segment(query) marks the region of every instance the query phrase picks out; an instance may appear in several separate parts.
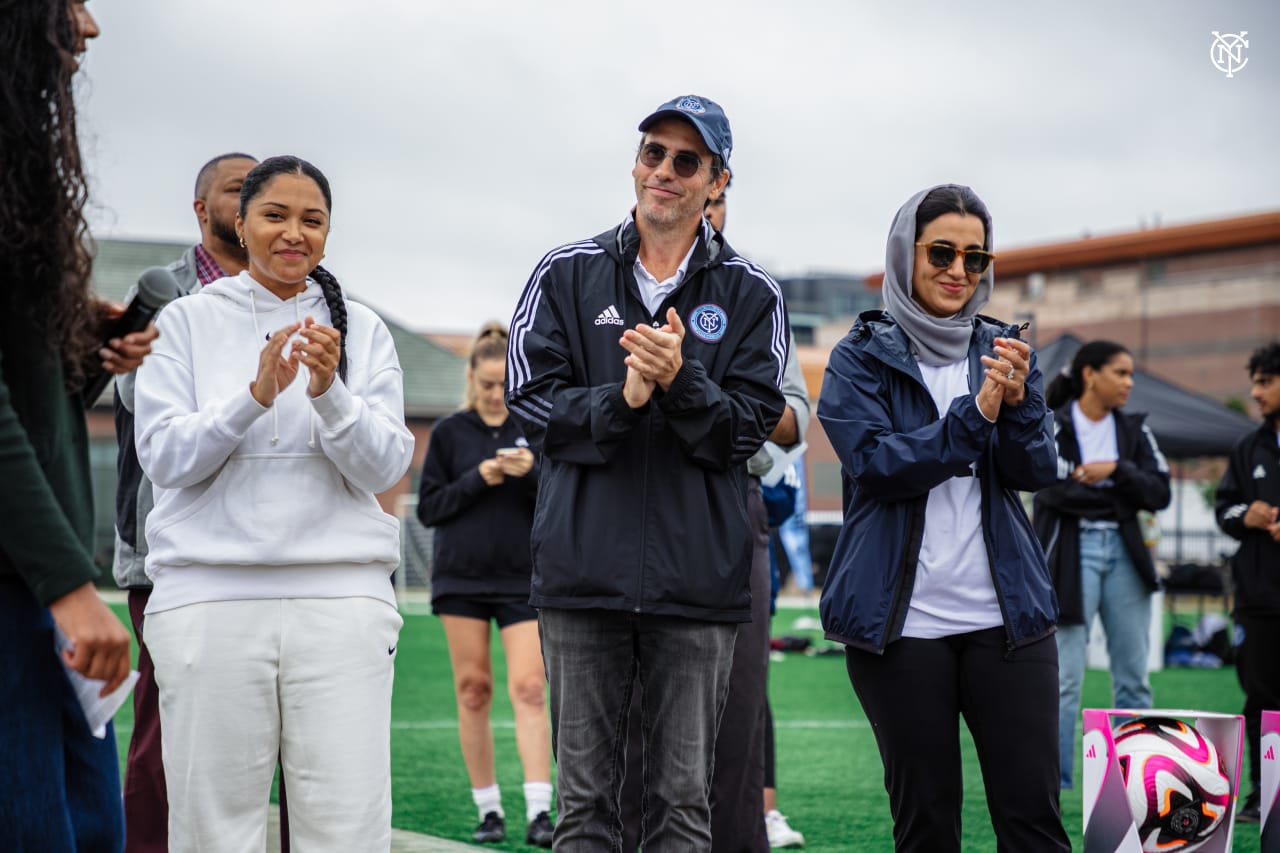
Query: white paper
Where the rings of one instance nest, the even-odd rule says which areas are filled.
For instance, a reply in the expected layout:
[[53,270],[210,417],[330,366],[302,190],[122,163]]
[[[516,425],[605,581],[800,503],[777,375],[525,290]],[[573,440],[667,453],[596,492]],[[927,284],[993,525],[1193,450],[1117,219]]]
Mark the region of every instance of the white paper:
[[55,651],[66,672],[92,734],[99,739],[105,738],[107,724],[129,695],[139,676],[137,670],[132,670],[121,685],[105,696],[99,696],[106,682],[99,679],[91,679],[76,671],[67,664],[63,652],[69,645],[67,640],[60,630],[55,629]]

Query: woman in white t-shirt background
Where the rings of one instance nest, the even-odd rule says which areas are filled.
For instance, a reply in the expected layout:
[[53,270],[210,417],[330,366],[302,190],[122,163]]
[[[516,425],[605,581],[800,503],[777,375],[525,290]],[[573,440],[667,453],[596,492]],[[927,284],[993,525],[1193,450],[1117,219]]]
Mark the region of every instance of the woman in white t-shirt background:
[[1169,467],[1142,415],[1122,411],[1133,384],[1134,363],[1131,354],[1119,343],[1097,340],[1082,345],[1068,369],[1053,379],[1046,391],[1046,403],[1054,410],[1059,458],[1059,482],[1035,495],[1035,526],[1046,552],[1059,601],[1059,729],[1062,788],[1073,788],[1075,741],[1089,627],[1098,614],[1106,633],[1115,708],[1149,708],[1153,704],[1147,669],[1152,592],[1159,586],[1150,550],[1145,544],[1137,512],[1162,510],[1170,501]]
[[919,192],[898,211],[887,243],[883,312],[865,312],[831,354],[816,412],[843,466],[844,519],[820,602],[825,636],[845,644],[848,676],[874,732],[884,767],[898,851],[960,852],[962,781],[960,719],[964,719],[977,749],[993,825],[1000,850],[1070,851],[1058,807],[1056,606],[1045,559],[1017,493],[1054,483],[1057,467],[1050,413],[1042,397],[1039,367],[1019,328],[979,315],[993,291],[991,216],[971,188],[948,184]]

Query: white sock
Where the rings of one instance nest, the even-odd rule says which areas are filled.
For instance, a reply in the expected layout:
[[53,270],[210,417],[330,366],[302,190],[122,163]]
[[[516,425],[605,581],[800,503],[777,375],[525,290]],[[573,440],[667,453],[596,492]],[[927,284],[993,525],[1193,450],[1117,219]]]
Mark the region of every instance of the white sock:
[[530,823],[542,812],[550,813],[552,793],[552,786],[550,782],[524,782],[523,787],[526,804],[527,819]]
[[483,821],[486,815],[491,812],[495,812],[501,817],[505,817],[501,803],[500,786],[496,783],[484,788],[472,788],[473,800],[478,808],[480,820]]

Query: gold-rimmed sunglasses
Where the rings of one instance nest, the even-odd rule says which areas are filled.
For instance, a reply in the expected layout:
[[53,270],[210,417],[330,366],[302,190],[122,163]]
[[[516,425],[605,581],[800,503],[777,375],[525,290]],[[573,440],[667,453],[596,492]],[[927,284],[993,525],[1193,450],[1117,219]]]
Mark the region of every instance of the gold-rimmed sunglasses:
[[996,256],[983,250],[974,249],[962,250],[948,243],[934,242],[929,243],[917,242],[914,246],[926,248],[928,262],[935,267],[942,269],[950,267],[958,253],[962,258],[962,264],[966,273],[975,274],[981,274],[986,271]]

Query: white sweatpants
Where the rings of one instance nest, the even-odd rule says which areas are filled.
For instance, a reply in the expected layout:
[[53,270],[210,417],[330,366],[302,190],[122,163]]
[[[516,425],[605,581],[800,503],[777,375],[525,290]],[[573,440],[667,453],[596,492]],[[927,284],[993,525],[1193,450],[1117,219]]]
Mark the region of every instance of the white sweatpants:
[[291,843],[295,853],[390,850],[390,721],[395,647],[403,620],[392,606],[371,598],[248,600],[202,603],[146,615],[144,628],[159,684],[163,756],[169,803],[169,848],[172,853],[260,853],[266,849],[267,806],[278,754],[286,777]]

